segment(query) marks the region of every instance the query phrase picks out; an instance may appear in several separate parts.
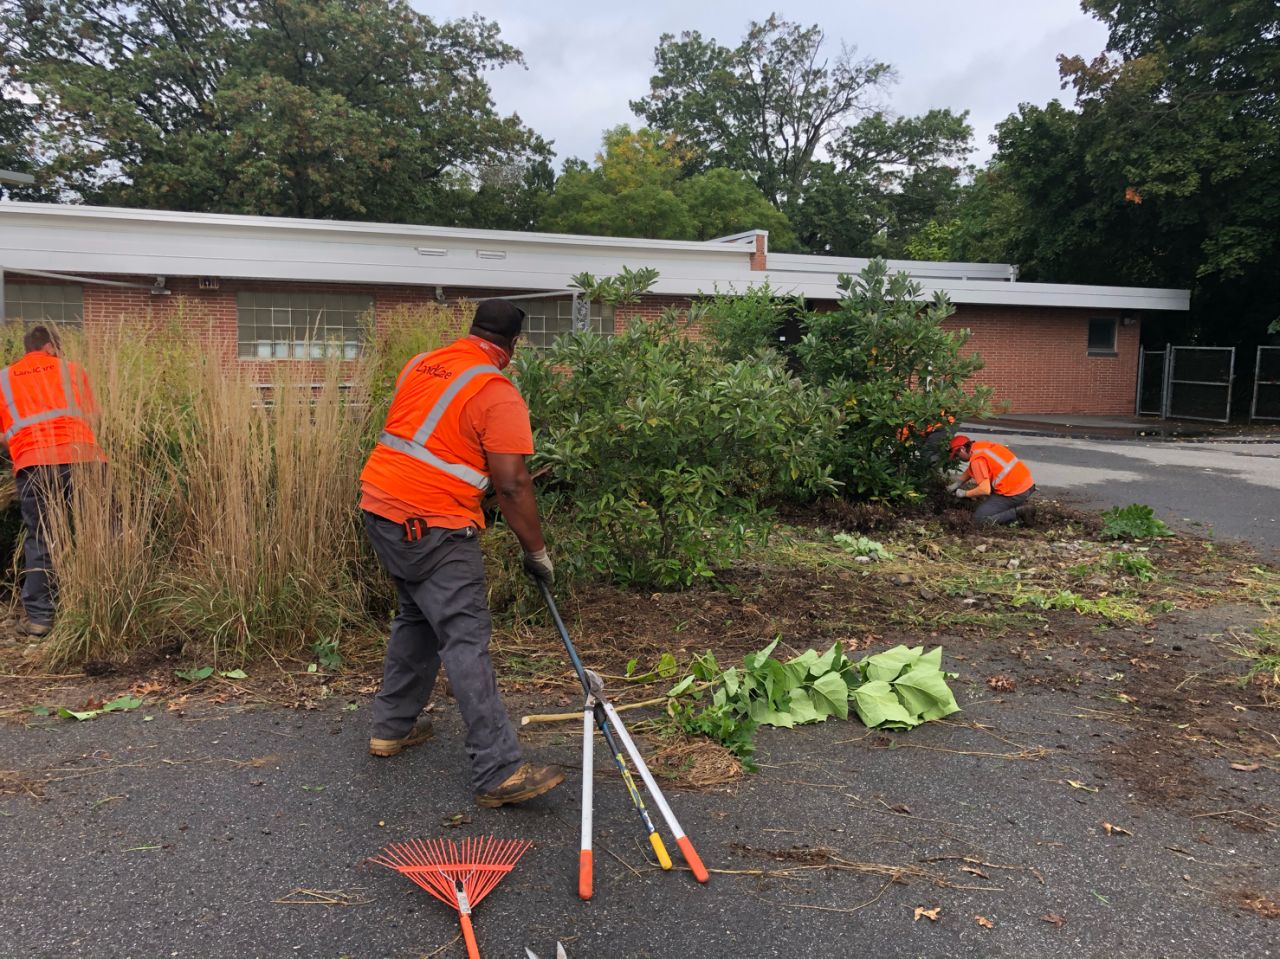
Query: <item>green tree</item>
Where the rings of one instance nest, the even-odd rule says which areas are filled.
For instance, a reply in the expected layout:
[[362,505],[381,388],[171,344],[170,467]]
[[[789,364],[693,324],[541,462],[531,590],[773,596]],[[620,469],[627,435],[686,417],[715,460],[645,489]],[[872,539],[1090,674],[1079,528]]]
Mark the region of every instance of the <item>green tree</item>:
[[964,161],[970,151],[972,132],[965,113],[955,114],[948,110],[933,110],[921,116],[891,118],[879,111],[845,128],[832,145],[830,162],[816,164],[793,216],[802,243],[809,249],[844,256],[863,255],[902,256],[907,240],[931,221],[953,217],[960,197]]
[[1172,317],[1161,322],[1166,335],[1247,346],[1257,341],[1275,314],[1275,296],[1280,278],[1280,10],[1272,0],[1239,0],[1226,4],[1200,0],[1085,0],[1082,6],[1109,26],[1108,50],[1094,58],[1060,56],[1062,78],[1074,88],[1077,108],[1024,106],[999,127],[997,154],[987,186],[999,197],[987,232],[968,231],[982,246],[1004,246],[1006,257],[1022,264],[1027,278],[1073,282],[1124,283],[1192,288],[1192,313],[1184,327]]
[[685,177],[686,154],[672,137],[644,128],[633,130],[625,124],[606,132],[602,149],[592,168],[578,161],[568,163],[546,204],[540,224],[547,231],[604,235],[703,240],[756,228],[770,230],[772,246],[784,249],[795,243],[787,218],[777,211],[743,173],[716,168]]
[[398,222],[431,220],[441,202],[441,191],[456,176],[546,155],[547,146],[515,117],[496,114],[483,72],[522,60],[519,51],[502,41],[496,25],[479,17],[440,23],[415,12],[405,0],[183,0],[132,3],[121,0],[47,0],[39,4],[5,4],[0,30],[12,81],[37,96],[40,145],[51,157],[44,174],[50,184],[88,201],[152,207],[296,216],[362,218]]
[[693,171],[719,165],[748,173],[773,205],[784,209],[800,195],[811,174],[819,147],[856,117],[872,112],[873,95],[894,77],[889,64],[853,58],[852,50],[844,50],[831,61],[821,54],[826,35],[818,26],[802,27],[771,14],[763,23],[752,22],[743,40],[732,49],[695,31],[662,35],[655,51],[656,72],[651,79],[649,96],[631,102],[632,109],[653,128],[673,134],[691,151],[687,161]]

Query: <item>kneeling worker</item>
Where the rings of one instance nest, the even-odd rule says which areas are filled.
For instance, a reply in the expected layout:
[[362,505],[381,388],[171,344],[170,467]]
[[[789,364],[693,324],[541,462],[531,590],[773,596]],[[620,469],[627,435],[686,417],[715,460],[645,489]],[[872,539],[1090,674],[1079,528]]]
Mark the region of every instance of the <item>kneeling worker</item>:
[[517,388],[499,372],[509,363],[525,314],[511,302],[491,298],[478,304],[469,334],[444,348],[412,358],[401,371],[382,433],[361,474],[363,522],[376,555],[394,582],[399,600],[386,651],[382,684],[373,704],[371,754],[386,757],[432,737],[430,720],[418,717],[429,701],[442,661],[465,724],[475,801],[486,808],[522,802],[549,791],[564,780],[560,769],[523,762],[517,737],[500,698],[489,652],[491,629],[479,532],[484,526],[482,499],[492,484],[500,509],[524,550],[524,568],[529,575],[550,582],[554,571],[546,550],[525,456],[534,451],[528,410]]
[[[956,435],[950,443],[950,456],[968,464],[963,474],[947,488],[958,498],[986,497],[978,506],[974,515],[975,523],[1011,524],[1018,519],[1017,509],[1025,503],[1036,490],[1031,473],[1027,466],[1007,448],[999,444],[985,441],[974,441],[964,435]],[[967,489],[962,487],[971,479],[974,485]]]

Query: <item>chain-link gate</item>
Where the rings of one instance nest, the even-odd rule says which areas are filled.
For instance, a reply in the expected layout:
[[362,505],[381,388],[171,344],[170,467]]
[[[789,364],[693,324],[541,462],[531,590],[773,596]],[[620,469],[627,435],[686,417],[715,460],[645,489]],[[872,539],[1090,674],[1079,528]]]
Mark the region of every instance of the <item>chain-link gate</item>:
[[1168,377],[1168,360],[1171,350],[1167,347],[1163,350],[1153,351],[1141,349],[1139,354],[1138,387],[1136,403],[1136,414],[1140,416],[1152,416],[1161,417],[1165,416],[1166,384]]
[[1234,368],[1235,349],[1230,347],[1171,347],[1165,414],[1166,418],[1229,422]]
[[1258,346],[1255,368],[1254,389],[1251,411],[1251,420],[1280,420],[1280,346]]

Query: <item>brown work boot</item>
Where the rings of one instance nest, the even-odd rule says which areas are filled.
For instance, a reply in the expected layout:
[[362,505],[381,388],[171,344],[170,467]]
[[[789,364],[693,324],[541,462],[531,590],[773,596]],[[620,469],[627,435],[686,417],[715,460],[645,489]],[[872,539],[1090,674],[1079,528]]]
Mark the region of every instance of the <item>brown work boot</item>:
[[369,751],[371,755],[379,757],[390,757],[398,754],[404,749],[433,738],[434,732],[432,721],[428,717],[419,720],[411,731],[403,737],[392,739],[378,738],[374,737],[369,739]]
[[25,631],[27,635],[39,638],[48,636],[52,629],[52,625],[30,622],[25,623]]
[[546,793],[564,781],[564,774],[558,767],[538,766],[526,762],[498,786],[486,792],[476,794],[474,798],[478,805],[487,808],[495,808],[508,804],[520,803]]

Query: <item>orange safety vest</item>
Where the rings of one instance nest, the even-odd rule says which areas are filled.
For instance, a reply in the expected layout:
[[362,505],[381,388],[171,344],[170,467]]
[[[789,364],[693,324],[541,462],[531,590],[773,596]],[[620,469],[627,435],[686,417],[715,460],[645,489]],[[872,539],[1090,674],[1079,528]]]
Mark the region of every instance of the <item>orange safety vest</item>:
[[[898,441],[905,444],[911,441],[915,425],[914,421],[908,421],[898,432]],[[944,426],[943,420],[927,425],[922,434],[922,438],[927,438],[930,434]],[[945,410],[941,410],[940,414],[944,417],[945,424],[954,425],[956,417],[946,414]]]
[[991,478],[992,491],[998,495],[1015,496],[1027,491],[1034,484],[1030,470],[1021,460],[1007,448],[999,444],[986,441],[974,441],[971,448],[970,461],[981,459],[986,462]]
[[465,440],[461,431],[461,413],[467,401],[501,373],[480,347],[463,339],[433,352],[416,355],[402,368],[382,433],[359,478],[390,496],[413,506],[424,516],[465,516],[483,529],[482,499],[490,484],[485,453],[476,443]]
[[84,371],[77,365],[41,351],[33,351],[0,371],[0,436],[9,446],[15,472],[32,466],[64,464],[105,460],[87,417],[93,410],[93,400]]

